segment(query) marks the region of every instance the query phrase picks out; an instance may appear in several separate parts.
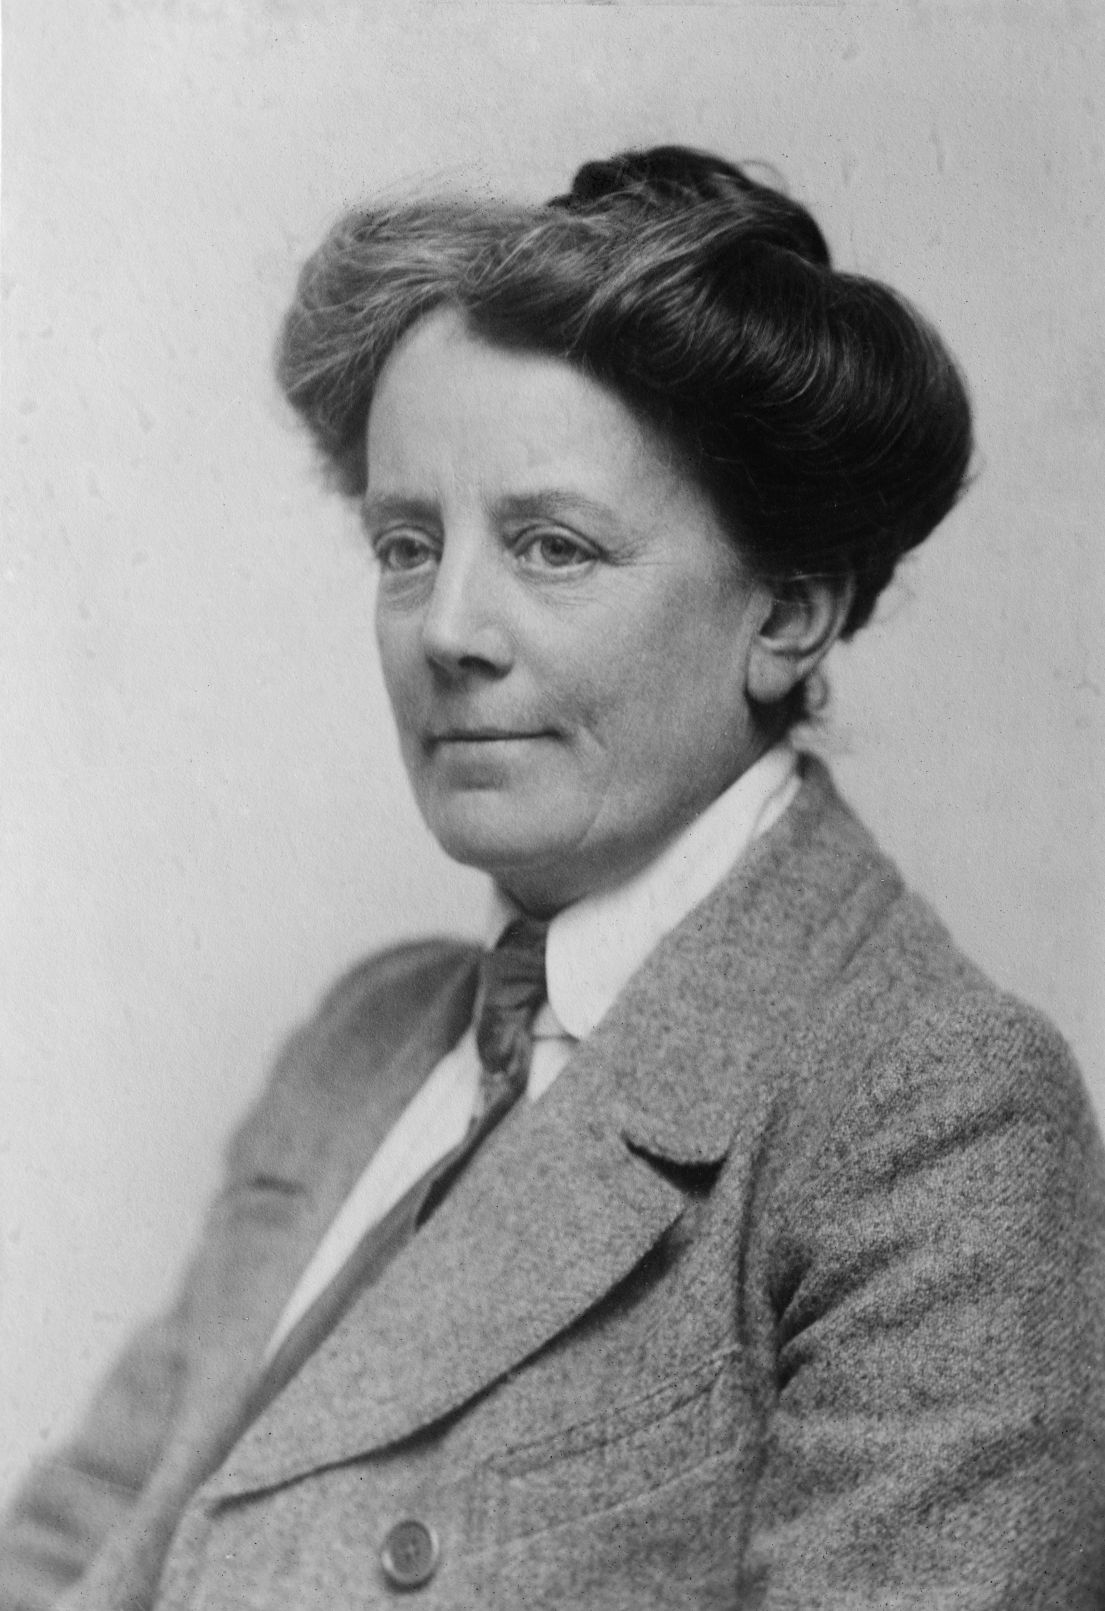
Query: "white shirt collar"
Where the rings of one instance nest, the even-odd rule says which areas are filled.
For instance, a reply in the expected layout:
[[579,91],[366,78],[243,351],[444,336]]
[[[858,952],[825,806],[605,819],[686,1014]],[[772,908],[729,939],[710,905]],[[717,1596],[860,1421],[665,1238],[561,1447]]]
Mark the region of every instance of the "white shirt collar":
[[[794,797],[799,785],[796,754],[789,743],[778,743],[742,775],[640,871],[620,886],[586,897],[558,913],[550,923],[546,955],[549,1006],[565,1033],[577,1039],[585,1038],[597,1026],[627,982],[660,940],[712,891],[751,843],[775,823]],[[501,892],[495,892],[491,934],[496,937],[514,911]]]

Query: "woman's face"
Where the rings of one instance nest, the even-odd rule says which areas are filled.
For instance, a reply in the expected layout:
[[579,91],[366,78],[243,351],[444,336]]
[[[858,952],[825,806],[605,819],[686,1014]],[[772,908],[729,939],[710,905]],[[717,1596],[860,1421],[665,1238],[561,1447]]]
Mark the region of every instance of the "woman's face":
[[451,857],[486,870],[526,909],[546,914],[632,873],[751,764],[762,748],[745,695],[749,652],[770,603],[764,589],[746,577],[707,500],[619,399],[560,360],[494,348],[469,335],[459,314],[440,310],[409,332],[384,367],[368,419],[365,525],[381,569],[375,621],[383,669],[413,790],[431,832]]

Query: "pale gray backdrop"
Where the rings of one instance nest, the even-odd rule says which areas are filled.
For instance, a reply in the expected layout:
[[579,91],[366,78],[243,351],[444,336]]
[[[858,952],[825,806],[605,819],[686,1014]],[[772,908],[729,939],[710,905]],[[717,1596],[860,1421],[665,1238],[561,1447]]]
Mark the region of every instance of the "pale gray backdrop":
[[1048,1009],[1074,1043],[1105,1108],[1102,779],[1103,156],[1099,104],[1105,37],[1098,8],[1073,4],[372,4],[360,0],[33,0],[5,14],[5,412],[2,713],[4,1169],[0,1485],[66,1423],[135,1317],[165,1297],[214,1181],[219,1142],[256,1087],[276,1039],[353,956],[402,933],[478,924],[482,886],[429,847],[406,795],[373,658],[371,575],[348,515],[316,489],[305,448],[273,397],[267,355],[298,261],[340,209],[381,186],[444,181],[543,197],[564,186],[578,161],[635,142],[678,140],[773,162],[820,217],[842,265],[887,277],[933,317],[962,358],[978,405],[978,484],[907,574],[860,645],[837,653],[828,748],[845,788],[963,940],[1000,980]]

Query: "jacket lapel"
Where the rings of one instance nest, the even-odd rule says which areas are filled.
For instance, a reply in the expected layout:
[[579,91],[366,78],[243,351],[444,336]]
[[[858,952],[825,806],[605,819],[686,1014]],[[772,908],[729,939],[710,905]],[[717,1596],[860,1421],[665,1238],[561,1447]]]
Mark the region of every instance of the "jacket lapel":
[[460,1407],[572,1323],[632,1270],[683,1211],[683,1196],[642,1154],[687,1164],[715,1162],[726,1156],[736,1127],[762,1102],[792,1026],[842,965],[866,926],[899,888],[865,833],[835,798],[823,770],[813,763],[806,787],[781,823],[743,859],[731,876],[658,947],[540,1102],[514,1111],[471,1163],[441,1208],[240,1441],[205,1491],[212,1499],[267,1486],[392,1444]]
[[625,1146],[598,1044],[589,1044],[539,1104],[512,1112],[473,1160],[436,1214],[368,1292],[362,1295],[312,1358],[239,1443],[207,1492],[217,1497],[275,1483],[398,1441],[462,1404],[559,1333],[627,1274],[680,1214],[683,1197]]
[[[229,1186],[216,1206],[199,1264],[192,1269],[187,1313],[180,1323],[190,1360],[184,1379],[171,1460],[182,1488],[193,1487],[219,1464],[233,1441],[256,1381],[257,1361],[299,1275],[369,1157],[435,1065],[459,1039],[471,1015],[478,950],[459,946],[445,954],[437,943],[425,949],[434,961],[419,968],[419,1034],[397,1033],[385,1006],[368,1012],[370,1034],[332,996],[315,1019],[288,1042],[256,1114],[247,1119],[229,1154]],[[411,992],[401,953],[373,966],[373,989],[386,1003]],[[364,993],[352,978],[333,994]],[[335,1036],[334,1018],[343,1026]]]

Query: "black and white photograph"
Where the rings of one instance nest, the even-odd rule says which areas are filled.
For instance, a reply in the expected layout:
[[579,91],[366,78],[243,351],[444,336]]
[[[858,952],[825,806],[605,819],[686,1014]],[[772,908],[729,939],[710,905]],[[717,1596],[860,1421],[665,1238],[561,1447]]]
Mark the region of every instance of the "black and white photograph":
[[636,0],[9,0],[3,11],[3,521],[0,584],[0,1611],[1105,1611],[1105,191],[1105,13],[1077,0],[666,4]]

